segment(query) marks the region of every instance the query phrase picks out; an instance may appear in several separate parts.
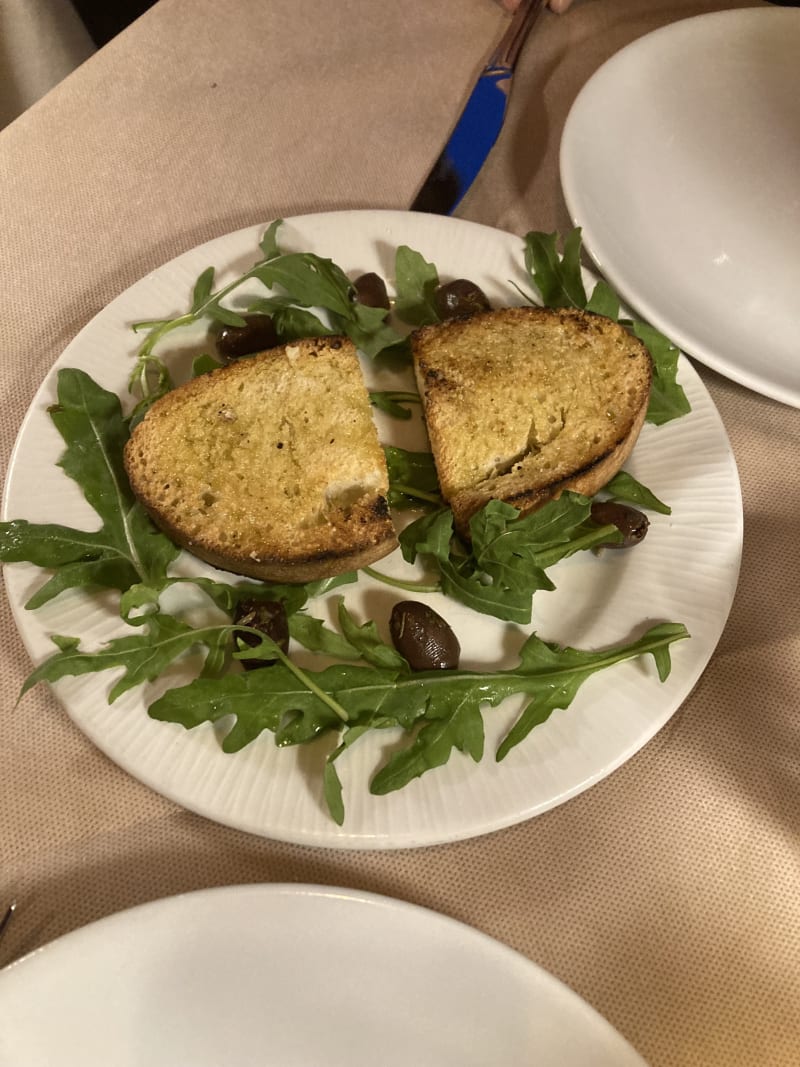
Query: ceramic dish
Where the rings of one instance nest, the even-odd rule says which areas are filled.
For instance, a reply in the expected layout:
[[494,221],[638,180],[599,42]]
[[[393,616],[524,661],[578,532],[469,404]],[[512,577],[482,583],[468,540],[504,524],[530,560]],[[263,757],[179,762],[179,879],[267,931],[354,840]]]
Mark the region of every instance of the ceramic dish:
[[[692,414],[661,427],[646,426],[627,468],[672,508],[671,516],[653,515],[647,540],[630,553],[578,554],[554,568],[555,592],[536,594],[534,627],[540,638],[579,648],[601,648],[631,640],[657,621],[684,622],[692,636],[672,648],[673,671],[662,685],[651,658],[623,663],[589,678],[567,712],[557,712],[498,764],[493,753],[522,705],[514,698],[486,714],[486,753],[480,764],[457,752],[449,762],[388,796],[371,796],[367,785],[391,741],[385,731],[361,738],[339,764],[345,790],[346,820],[339,828],[322,803],[322,770],[328,742],[279,750],[268,733],[232,756],[221,751],[219,730],[207,723],[191,731],[149,719],[146,708],[167,686],[190,681],[198,663],[179,664],[157,683],[130,691],[109,707],[114,672],[62,679],[54,688],[74,722],[118,765],[165,796],[216,821],[255,833],[302,844],[349,848],[401,848],[467,838],[516,823],[556,806],[610,774],[651,738],[679,707],[707,664],[723,629],[737,581],[741,547],[741,500],[735,463],[716,409],[691,366],[682,359],[679,375],[692,404]],[[36,396],[19,436],[6,487],[4,517],[96,528],[96,519],[76,487],[56,465],[63,445],[47,414],[59,367],[82,367],[106,387],[123,393],[137,342],[130,329],[131,321],[183,311],[199,272],[216,263],[221,284],[257,259],[262,226],[222,237],[158,269],[111,303],[68,347]],[[437,264],[442,278],[472,277],[496,305],[521,301],[511,282],[525,285],[521,238],[450,218],[391,212],[358,212],[304,217],[286,221],[280,237],[286,250],[313,250],[337,260],[351,275],[374,269],[391,280],[394,248],[406,242]],[[6,568],[7,590],[19,629],[35,663],[52,653],[51,634],[80,635],[85,648],[95,648],[124,631],[113,595],[64,594],[35,612],[22,607],[44,578],[38,568],[21,563]],[[428,600],[450,623],[462,644],[461,666],[473,670],[515,665],[523,633],[436,594]],[[391,605],[404,595],[366,578],[339,591],[358,620],[375,619],[385,636]],[[412,448],[428,447],[422,426],[379,416],[382,440]],[[365,368],[375,387],[387,388],[409,383],[400,373]],[[189,331],[174,342],[190,355],[207,345],[205,330]],[[223,576],[183,554],[178,571]],[[389,574],[409,574],[399,552],[379,564]],[[330,602],[311,606],[312,614],[331,621]]]
[[560,160],[562,183],[567,206],[595,263],[626,302],[692,356],[731,379],[786,404],[800,406],[800,256],[796,253],[800,226],[800,95],[796,70],[800,51],[800,9],[764,7],[706,14],[669,25],[638,40],[612,57],[585,85],[573,105],[564,128]]
[[413,905],[365,893],[303,885],[253,885],[201,891],[137,907],[73,932],[0,972],[0,1000],[4,1005],[0,1060],[7,1067],[159,1067],[275,1064],[279,1067],[370,1067],[420,1063],[430,1067],[485,1067],[489,1062],[518,1067],[535,1062],[540,1067],[644,1067],[644,1061],[600,1015],[568,988],[521,955],[463,924]]

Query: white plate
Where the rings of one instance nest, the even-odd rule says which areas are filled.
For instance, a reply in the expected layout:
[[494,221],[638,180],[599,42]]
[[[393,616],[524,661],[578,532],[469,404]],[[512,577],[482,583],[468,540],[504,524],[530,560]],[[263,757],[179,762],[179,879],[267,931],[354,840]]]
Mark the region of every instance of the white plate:
[[73,932],[0,973],[3,1024],[0,1028],[0,1061],[7,1067],[201,1067],[273,1065],[280,1067],[366,1067],[423,1064],[427,1067],[483,1067],[487,1065],[556,1067],[645,1067],[643,1060],[609,1024],[571,990],[523,956],[470,927],[417,906],[366,893],[310,886],[252,885],[201,891],[141,906]]
[[[492,755],[521,705],[515,699],[486,714],[487,752],[480,765],[456,752],[447,764],[388,797],[371,797],[367,785],[392,739],[386,735],[361,739],[340,763],[348,818],[338,829],[322,806],[321,761],[326,746],[278,751],[268,733],[235,755],[223,754],[216,730],[208,723],[191,732],[149,719],[146,709],[168,682],[130,692],[110,707],[106,700],[116,672],[62,680],[54,688],[74,721],[112,759],[143,782],[190,809],[240,829],[302,844],[354,848],[411,847],[470,837],[527,819],[568,799],[609,774],[654,735],[686,697],[710,658],[725,623],[737,580],[741,546],[741,501],[736,467],[716,408],[686,360],[679,373],[693,405],[692,415],[659,428],[646,426],[628,469],[674,508],[671,517],[654,516],[647,540],[632,552],[584,553],[560,565],[554,573],[557,592],[536,594],[535,628],[542,638],[589,649],[629,640],[655,621],[685,622],[693,637],[673,647],[673,673],[660,685],[652,660],[624,663],[588,680],[568,711],[557,713],[498,765]],[[471,276],[497,304],[516,301],[509,279],[525,283],[521,239],[476,224],[439,217],[393,212],[349,212],[293,219],[282,230],[284,248],[328,254],[353,273],[374,269],[391,277],[394,247],[405,241],[438,265],[443,278]],[[210,263],[239,272],[256,259],[261,226],[225,236],[162,267],[112,302],[71,344],[55,366],[81,366],[107,388],[123,390],[135,345],[128,324],[138,318],[183,311],[196,276]],[[96,527],[96,519],[71,481],[54,465],[63,446],[45,411],[55,396],[55,373],[48,375],[22,427],[6,488],[5,516]],[[37,568],[21,564],[6,568],[7,590],[22,637],[36,663],[53,651],[49,634],[76,634],[89,649],[122,632],[115,596],[64,595],[35,613],[21,607],[43,579]],[[523,637],[516,630],[438,596],[429,602],[449,620],[462,643],[462,667],[513,666]],[[379,620],[384,635],[395,591],[364,580],[343,590],[347,604],[359,618]],[[381,437],[411,447],[427,447],[422,427],[379,418]],[[398,553],[379,564],[382,571],[405,571]],[[216,573],[184,555],[179,563],[186,571]],[[193,674],[187,666],[170,673],[170,685],[188,681]],[[204,336],[182,339],[197,350]],[[330,604],[311,609],[327,619]],[[392,385],[391,376],[382,375],[378,385]]]
[[784,403],[800,407],[800,177],[800,86],[797,73],[800,54],[800,10],[764,7],[711,13],[680,21],[643,37],[614,55],[584,86],[567,117],[561,145],[561,174],[565,199],[574,221],[582,227],[587,250],[621,296],[686,352],[731,379]]

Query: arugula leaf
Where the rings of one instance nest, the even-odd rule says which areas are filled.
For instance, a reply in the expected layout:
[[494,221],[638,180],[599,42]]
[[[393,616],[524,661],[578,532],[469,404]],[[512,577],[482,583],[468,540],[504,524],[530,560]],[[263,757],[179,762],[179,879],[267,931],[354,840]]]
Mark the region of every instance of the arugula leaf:
[[326,655],[336,659],[353,660],[361,658],[361,653],[344,637],[335,631],[330,629],[319,619],[301,612],[289,615],[288,622],[290,637],[308,650]]
[[619,472],[604,486],[603,493],[608,494],[615,499],[624,500],[666,515],[671,514],[671,508],[659,499],[645,486],[624,470]]
[[440,318],[435,308],[434,294],[439,282],[438,269],[431,263],[427,262],[421,254],[406,245],[402,245],[397,248],[395,258],[395,313],[403,321],[415,327],[439,322]]
[[[285,253],[254,269],[255,274],[268,289],[279,285],[289,294],[292,303],[304,308],[320,307],[329,312],[333,331],[345,333],[366,355],[373,357],[386,348],[399,343],[403,338],[385,321],[388,314],[386,309],[369,307],[356,300],[352,284],[346,274],[333,261],[311,253]],[[284,328],[302,329],[305,323],[319,335],[319,327],[314,325],[315,316],[299,314],[286,307],[277,307],[273,313]]]
[[581,230],[575,227],[564,239],[562,256],[558,252],[559,233],[548,234],[532,231],[525,236],[525,265],[541,295],[544,305],[551,308],[564,307],[586,308],[587,298],[583,283],[580,263],[581,245]]
[[591,296],[586,304],[586,310],[609,318],[615,321],[619,321],[620,303],[618,296],[604,280],[600,279],[596,283]]
[[37,667],[25,681],[20,697],[40,681],[53,683],[66,676],[74,676],[121,667],[125,672],[112,688],[109,695],[110,704],[126,691],[145,682],[154,680],[179,656],[200,644],[207,646],[209,656],[216,653],[222,645],[230,645],[232,626],[217,626],[197,629],[172,616],[158,613],[147,616],[141,629],[133,635],[114,639],[97,652],[81,651],[78,638],[52,638],[60,650]]
[[[417,520],[402,531],[399,540],[404,558],[412,564],[419,555],[430,556],[439,570],[441,590],[480,613],[523,624],[531,619],[531,589],[517,589],[499,582],[488,580],[490,576],[481,570],[473,553],[468,551],[454,536],[452,512],[447,508]],[[510,507],[498,502],[501,508]]]
[[323,774],[323,793],[327,808],[333,819],[340,826],[344,824],[345,812],[342,785],[335,763],[349,747],[365,734],[379,725],[375,719],[369,719],[356,726],[348,726],[343,730],[341,743],[328,757],[325,763]]
[[[474,556],[479,567],[493,577],[499,572],[513,574],[512,584],[534,591],[539,588],[553,588],[552,583],[542,573],[542,560],[546,558],[548,566],[572,553],[575,534],[590,516],[592,502],[587,498],[573,492],[565,492],[558,498],[523,517],[515,507],[501,501],[491,501],[471,519],[470,526]],[[531,570],[526,576],[526,564]]]
[[406,527],[399,535],[399,541],[403,558],[409,563],[414,563],[419,555],[431,555],[438,561],[447,561],[451,553],[451,543],[454,536],[454,520],[452,511],[447,507],[436,512],[422,516]]
[[653,327],[641,322],[633,322],[632,331],[647,347],[653,360],[653,379],[647,417],[648,422],[660,425],[687,414],[691,409],[688,399],[677,381],[679,350],[671,341]]
[[670,671],[669,643],[690,637],[683,624],[663,623],[653,627],[642,637],[627,645],[603,652],[587,652],[542,641],[534,634],[528,639],[520,653],[521,666],[536,676],[542,683],[536,690],[534,699],[524,710],[499,747],[495,758],[500,761],[538,725],[544,722],[557,709],[565,709],[570,705],[582,683],[591,674],[622,660],[648,654],[653,654],[660,680],[665,681]]
[[171,689],[150,706],[148,713],[154,719],[179,723],[189,729],[208,721],[216,722],[230,715],[235,716],[235,724],[225,736],[222,747],[225,752],[238,751],[265,730],[274,731],[278,745],[304,743],[327,731],[341,728],[342,721],[321,697],[325,695],[348,709],[348,722],[355,725],[368,713],[373,712],[375,701],[390,691],[398,672],[348,664],[330,666],[319,672],[302,672],[314,687],[297,677],[283,661],[267,668],[225,676],[220,679],[199,678],[184,686]]
[[388,645],[380,639],[375,622],[371,621],[359,626],[345,607],[343,598],[340,598],[338,608],[338,618],[344,637],[352,647],[356,649],[365,661],[378,668],[406,672],[410,669],[407,662],[394,647]]
[[246,321],[242,315],[224,306],[217,301],[212,299],[204,305],[200,312],[197,313],[198,317],[201,313],[213,321],[227,326],[242,327],[246,325]]
[[394,509],[403,509],[422,506],[441,506],[442,500],[440,493],[437,473],[431,452],[410,451],[394,446],[384,446],[389,478],[388,502]]
[[[437,716],[426,721],[409,747],[394,755],[370,782],[370,792],[374,795],[385,795],[401,788],[427,771],[447,763],[454,748],[468,755],[477,763],[482,759],[484,747],[484,726],[480,707],[486,696],[468,685],[437,693]],[[426,718],[432,716],[429,708]]]
[[276,333],[281,343],[287,343],[307,337],[332,336],[335,332],[314,313],[303,307],[297,307],[290,296],[259,297],[250,301],[247,308],[248,313],[268,315],[272,318]]
[[215,273],[215,268],[212,265],[200,274],[194,286],[190,310],[192,314],[196,313],[202,306],[206,304],[212,292]]
[[135,584],[122,593],[120,601],[120,615],[129,625],[140,625],[147,613],[134,615],[144,609],[159,611],[161,594],[172,585],[190,584],[203,591],[220,611],[232,617],[242,600],[278,601],[283,603],[291,626],[294,615],[302,610],[309,600],[357,580],[357,571],[347,573],[304,585],[257,582],[240,582],[236,585],[200,576],[186,577],[168,577],[153,586],[143,583]]
[[292,302],[303,307],[321,307],[349,318],[351,314],[351,284],[345,273],[331,260],[312,253],[287,253],[271,259],[266,263],[253,269],[254,274],[269,290],[279,284],[292,298]]
[[219,369],[224,365],[209,354],[201,354],[192,361],[191,376],[193,379],[201,376],[213,370]]
[[269,261],[281,254],[277,236],[279,228],[283,223],[283,219],[275,219],[268,227],[261,239],[259,246],[262,252],[265,261]]
[[117,396],[99,387],[86,373],[73,369],[63,369],[58,373],[57,402],[49,414],[67,444],[59,464],[67,475],[74,480],[102,521],[101,529],[91,532],[76,530],[57,524],[33,524],[20,520],[0,524],[0,561],[9,562],[28,560],[41,567],[57,569],[55,574],[37,591],[26,606],[35,609],[67,589],[99,586],[123,590],[139,580],[157,585],[180,550],[158,532],[132,494],[124,470],[123,449],[129,435]]
[[373,308],[355,301],[353,301],[350,317],[331,315],[332,322],[342,332],[347,334],[356,346],[370,359],[386,351],[399,351],[405,339],[390,325],[385,321],[389,313],[383,308]]
[[358,581],[359,571],[352,571],[308,583],[304,587],[308,598],[320,597],[343,585],[354,583]]
[[485,581],[484,575],[471,559],[452,558],[439,563],[442,591],[460,601],[477,612],[520,625],[529,624],[532,616],[532,603],[531,592],[526,589],[516,589],[499,582]]
[[272,314],[276,332],[282,343],[289,343],[293,341],[311,337],[317,337],[332,336],[335,332],[327,326],[313,313],[305,309],[293,307],[277,308]]

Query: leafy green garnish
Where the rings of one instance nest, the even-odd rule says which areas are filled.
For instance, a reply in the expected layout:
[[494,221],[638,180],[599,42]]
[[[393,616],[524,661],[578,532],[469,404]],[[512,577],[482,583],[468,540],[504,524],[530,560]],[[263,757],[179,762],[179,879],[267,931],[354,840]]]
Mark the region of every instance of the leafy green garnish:
[[112,639],[103,649],[95,651],[81,650],[78,638],[52,637],[59,651],[41,663],[24,682],[21,696],[40,681],[53,683],[66,676],[74,676],[122,667],[123,674],[110,691],[109,704],[128,690],[156,678],[178,657],[200,645],[205,645],[213,662],[218,662],[217,652],[230,645],[232,626],[213,626],[197,629],[172,616],[157,613],[148,615],[140,629],[132,635]]
[[355,660],[360,658],[360,652],[343,636],[325,625],[321,620],[302,612],[289,615],[289,630],[291,638],[308,650],[337,659]]
[[432,454],[426,451],[410,451],[394,446],[384,446],[389,478],[389,490],[388,499],[390,506],[399,509],[414,507],[441,506],[442,502],[436,470]]
[[[243,311],[229,307],[224,301],[247,281],[258,280],[269,290],[279,290],[272,297],[252,298],[246,311],[260,311],[272,314],[280,340],[288,343],[301,337],[345,333],[367,355],[372,356],[400,344],[404,338],[386,321],[388,313],[385,309],[369,307],[360,303],[346,274],[331,260],[312,253],[281,252],[277,237],[281,219],[270,224],[261,242],[262,257],[240,276],[218,290],[214,289],[215,271],[212,266],[202,272],[194,285],[189,310],[172,318],[139,321],[133,325],[134,330],[146,333],[129,380],[129,390],[140,398],[133,417],[138,418],[157,399],[174,387],[167,365],[155,353],[156,346],[172,331],[202,320],[233,326],[244,326]],[[315,307],[327,311],[330,327],[308,309]]]
[[421,399],[418,393],[406,391],[391,390],[389,391],[370,391],[369,396],[371,404],[378,409],[398,419],[407,420],[412,417],[412,412],[405,404],[420,404]]
[[666,515],[671,514],[671,508],[663,502],[650,490],[625,471],[621,471],[604,486],[603,494],[618,500],[623,500]]
[[570,307],[585,309],[587,302],[580,261],[581,253],[581,234],[579,228],[575,228],[563,239],[563,253],[559,254],[557,246],[560,235],[531,231],[526,235],[524,256],[525,266],[539,290],[543,305],[551,308]]
[[[583,283],[581,264],[581,230],[576,228],[565,236],[562,243],[563,251],[558,252],[559,234],[531,231],[525,236],[524,256],[526,268],[541,297],[542,303],[548,307],[572,307],[602,314],[626,326],[649,350],[653,363],[653,379],[646,421],[659,425],[688,413],[691,408],[683,389],[677,381],[678,349],[662,334],[651,326],[640,322],[619,319],[619,299],[604,280],[598,281],[588,300]],[[532,295],[521,293],[532,303],[539,303]]]
[[196,357],[192,362],[191,377],[196,378],[202,375],[221,368],[224,365],[209,354],[205,353]]
[[395,262],[395,312],[402,321],[414,326],[432,324],[441,321],[434,303],[434,293],[439,284],[439,276],[436,266],[426,261],[420,253],[405,245],[400,245],[396,251]]
[[131,492],[121,457],[128,433],[118,397],[97,385],[85,372],[75,369],[63,369],[58,372],[57,402],[49,414],[67,445],[59,464],[67,475],[75,481],[103,523],[97,531],[88,532],[57,524],[32,524],[22,519],[0,523],[0,562],[28,561],[55,572],[27,603],[27,608],[37,608],[65,590],[75,588],[110,588],[123,591],[136,582],[158,584],[165,576],[168,565],[177,557],[179,549],[157,531]]
[[600,279],[596,283],[591,295],[585,306],[586,310],[619,321],[620,303],[618,296],[604,280]]
[[576,552],[619,538],[619,532],[614,526],[599,526],[590,520],[591,504],[590,499],[566,491],[558,498],[526,516],[521,516],[517,509],[501,501],[491,501],[470,520],[471,542],[469,548],[454,535],[453,514],[448,508],[416,520],[400,534],[403,557],[412,564],[419,554],[428,557],[439,568],[442,591],[481,613],[522,625],[529,624],[532,616],[532,595],[539,590],[551,590],[555,588],[545,569]]
[[328,326],[314,313],[303,307],[297,307],[289,297],[254,298],[248,305],[248,313],[271,315],[277,336],[285,344],[301,338],[331,336],[336,332]]
[[[586,677],[622,660],[652,654],[662,681],[670,671],[669,645],[689,636],[683,625],[666,623],[655,626],[638,639],[606,651],[589,652],[548,644],[532,634],[521,648],[519,665],[511,669],[477,672],[460,670],[414,673],[386,666],[368,668],[344,665],[308,673],[317,693],[324,693],[349,711],[344,741],[329,759],[329,768],[355,740],[370,728],[395,726],[415,733],[410,745],[389,757],[373,778],[369,790],[378,796],[397,790],[429,770],[447,762],[454,748],[467,754],[475,761],[482,759],[484,743],[482,706],[495,707],[512,694],[523,693],[532,698],[496,752],[498,760],[557,708],[568,708]],[[266,730],[274,732],[279,744],[297,744],[342,727],[327,705],[280,663],[271,668],[212,680],[200,678],[184,687],[170,689],[149,708],[154,719],[178,723],[189,730],[204,722],[218,722],[230,714],[236,720],[223,742],[224,751],[234,752]],[[343,817],[339,776],[326,769],[325,796],[337,822]],[[291,722],[290,728],[280,726],[287,715]]]
[[632,332],[647,346],[653,360],[654,374],[646,420],[655,424],[660,425],[689,413],[691,408],[684,391],[677,381],[679,350],[669,339],[652,327],[644,323],[634,321],[631,325]]

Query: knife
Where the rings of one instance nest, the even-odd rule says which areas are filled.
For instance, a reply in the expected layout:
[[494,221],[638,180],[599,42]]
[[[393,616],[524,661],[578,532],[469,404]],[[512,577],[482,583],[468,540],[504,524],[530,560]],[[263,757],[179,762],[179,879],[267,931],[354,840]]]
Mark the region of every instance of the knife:
[[411,206],[411,210],[446,215],[452,214],[474,180],[496,141],[503,124],[516,61],[527,36],[544,4],[544,0],[522,0],[506,31],[475,84],[452,134]]

